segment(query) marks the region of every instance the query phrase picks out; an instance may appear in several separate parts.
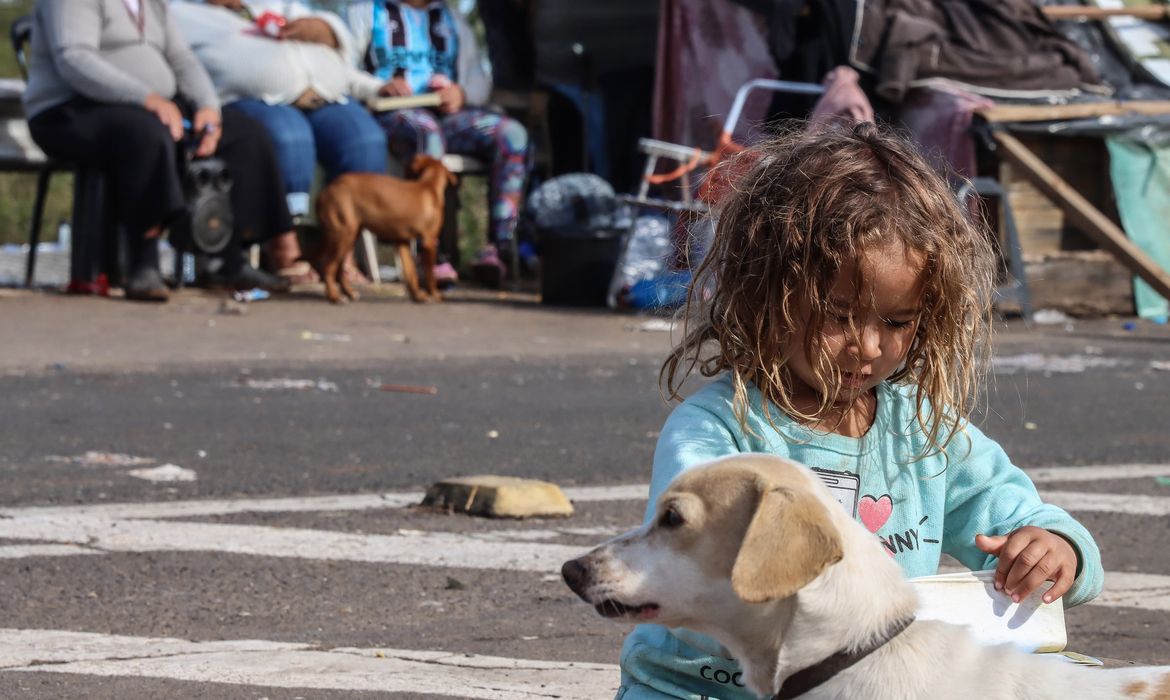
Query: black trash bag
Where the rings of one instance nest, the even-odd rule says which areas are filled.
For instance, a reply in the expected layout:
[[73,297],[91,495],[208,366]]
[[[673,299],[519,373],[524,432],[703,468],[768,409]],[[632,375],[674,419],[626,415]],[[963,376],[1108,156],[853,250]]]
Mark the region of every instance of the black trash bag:
[[536,189],[526,203],[526,214],[540,243],[541,297],[544,304],[572,306],[605,306],[609,287],[630,226],[628,210],[620,205],[610,184],[596,175],[585,173],[571,173],[551,179]]

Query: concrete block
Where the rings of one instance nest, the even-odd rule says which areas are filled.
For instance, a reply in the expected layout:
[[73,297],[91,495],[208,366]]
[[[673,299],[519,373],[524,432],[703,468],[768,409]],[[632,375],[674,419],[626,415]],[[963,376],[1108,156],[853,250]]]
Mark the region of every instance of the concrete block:
[[566,517],[573,514],[573,506],[558,486],[549,482],[507,476],[481,475],[447,479],[437,482],[428,489],[423,501],[424,506],[443,508],[478,516],[504,518],[550,517]]

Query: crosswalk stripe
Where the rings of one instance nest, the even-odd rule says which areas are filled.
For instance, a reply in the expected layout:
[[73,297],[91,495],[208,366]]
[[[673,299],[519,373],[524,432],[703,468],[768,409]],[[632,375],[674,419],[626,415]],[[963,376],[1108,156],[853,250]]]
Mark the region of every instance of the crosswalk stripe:
[[32,557],[41,557],[64,556],[102,554],[99,550],[68,544],[38,544],[36,545],[12,545],[0,546],[0,559],[14,559]]
[[620,676],[617,665],[579,662],[557,662],[432,651],[341,648],[322,650],[310,645],[252,640],[197,642],[168,638],[136,637],[53,630],[0,629],[0,668],[9,671],[65,673],[97,676],[146,677],[188,681],[305,689],[428,693],[494,700],[500,698],[558,698],[587,700],[614,696]]
[[[393,535],[372,535],[296,528],[157,520],[118,521],[98,518],[24,517],[0,520],[0,538],[49,541],[59,548],[49,554],[169,551],[205,552],[325,561],[344,561],[543,573],[555,582],[562,563],[583,553],[589,547],[564,545],[540,541],[571,534],[587,534],[603,540],[605,528],[504,530],[481,533],[427,532],[409,529]],[[1107,574],[1108,592],[1095,602],[1104,605],[1170,611],[1170,576],[1121,572]],[[42,556],[33,548],[24,556]]]
[[1101,465],[1078,467],[1033,467],[1024,469],[1034,483],[1099,481],[1144,478],[1152,478],[1170,476],[1170,465],[1142,464],[1121,464],[1117,465]]
[[152,520],[123,521],[91,518],[46,518],[15,518],[0,521],[0,538],[49,541],[57,543],[84,544],[89,548],[111,552],[196,551],[288,558],[539,572],[558,572],[563,562],[581,555],[588,547],[541,543],[503,541],[498,532],[486,535],[413,531],[392,535],[357,534],[344,532],[263,526]]
[[1090,604],[1111,607],[1133,608],[1165,612],[1170,612],[1170,576],[1128,572],[1105,572],[1105,589],[1098,598],[1093,600]]
[[[86,516],[117,519],[138,519],[200,517],[246,513],[277,512],[353,511],[388,508],[400,508],[418,504],[423,500],[423,492],[392,492],[380,494],[365,494],[249,499],[196,500],[134,503],[93,504],[73,506],[44,506],[0,508],[0,515],[14,517]],[[625,500],[646,500],[648,492],[648,484],[568,488],[563,490],[567,497],[576,502],[587,502]]]
[[1054,491],[1041,491],[1041,495],[1045,502],[1051,503],[1072,512],[1104,512],[1146,516],[1170,516],[1170,497],[1141,495]]
[[254,499],[243,498],[237,499],[171,501],[157,502],[92,504],[73,506],[37,506],[0,509],[0,515],[10,517],[90,517],[112,519],[137,519],[201,517],[247,513],[282,512],[333,512],[405,507],[420,503],[423,495],[420,491],[398,493],[337,495],[314,497],[289,497]]
[[[252,499],[197,500],[131,503],[95,504],[71,506],[0,507],[0,516],[15,517],[85,516],[116,519],[141,519],[202,517],[245,513],[351,511],[405,507],[421,503],[423,492],[390,492],[379,494],[360,494]],[[1170,476],[1170,465],[1135,465],[1068,467],[1038,467],[1025,470],[1035,483],[1076,482]],[[564,492],[573,502],[645,501],[650,486],[643,484],[565,488]],[[1104,494],[1084,494],[1083,510],[1099,510],[1127,512],[1128,497]],[[1154,505],[1151,514],[1163,514],[1167,512]],[[1145,497],[1148,501],[1158,501],[1158,497]],[[1143,506],[1143,510],[1150,510],[1151,506]]]

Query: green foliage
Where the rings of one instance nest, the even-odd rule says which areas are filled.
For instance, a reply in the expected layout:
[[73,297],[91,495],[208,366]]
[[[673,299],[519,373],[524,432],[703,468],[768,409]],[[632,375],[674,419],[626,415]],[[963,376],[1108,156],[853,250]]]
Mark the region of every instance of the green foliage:
[[459,190],[461,206],[458,217],[459,245],[461,268],[459,272],[461,276],[468,276],[470,269],[470,262],[478,251],[486,244],[489,223],[487,198],[488,190],[486,176],[471,176],[461,178]]
[[[0,173],[0,244],[13,243],[26,243],[32,217],[37,175],[30,173]],[[52,175],[50,187],[41,228],[41,241],[55,241],[58,222],[71,218],[73,176],[66,171]]]
[[[31,220],[36,183],[36,173],[0,173],[0,243],[26,243]],[[57,222],[71,217],[72,176],[66,172],[53,175],[42,227],[42,240],[55,240]],[[13,49],[7,38],[10,25],[15,19],[32,11],[34,0],[17,0],[13,2],[0,2],[0,28],[3,32],[3,38],[0,42],[0,78],[20,78],[20,73]]]
[[20,17],[31,13],[36,0],[16,0],[12,2],[0,2],[0,27],[3,31],[3,39],[0,43],[0,77],[21,77],[13,49],[8,39],[9,28],[14,20]]

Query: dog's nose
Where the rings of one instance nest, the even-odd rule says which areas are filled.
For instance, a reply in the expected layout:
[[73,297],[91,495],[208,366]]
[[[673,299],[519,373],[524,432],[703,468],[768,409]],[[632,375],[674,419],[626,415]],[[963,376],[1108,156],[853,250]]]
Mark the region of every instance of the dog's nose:
[[578,595],[582,595],[585,586],[588,573],[588,569],[584,562],[584,557],[572,560],[564,563],[561,570],[562,576],[567,585]]

